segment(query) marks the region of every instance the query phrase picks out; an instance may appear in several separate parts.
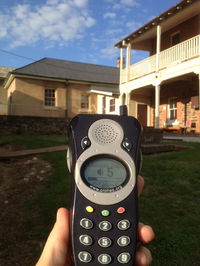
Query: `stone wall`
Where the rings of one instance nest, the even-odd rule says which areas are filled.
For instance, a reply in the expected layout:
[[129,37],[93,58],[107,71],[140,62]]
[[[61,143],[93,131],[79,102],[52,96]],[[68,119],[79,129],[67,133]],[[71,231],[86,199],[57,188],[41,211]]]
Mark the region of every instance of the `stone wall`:
[[63,134],[66,135],[67,133],[67,126],[69,119],[67,118],[38,117],[20,116],[7,116],[1,115],[0,118],[0,134],[1,136],[12,135],[52,135],[54,134],[59,135]]
[[142,142],[142,144],[150,144],[157,143],[157,144],[162,142],[163,138],[163,131],[162,129],[158,129],[151,127],[143,127]]

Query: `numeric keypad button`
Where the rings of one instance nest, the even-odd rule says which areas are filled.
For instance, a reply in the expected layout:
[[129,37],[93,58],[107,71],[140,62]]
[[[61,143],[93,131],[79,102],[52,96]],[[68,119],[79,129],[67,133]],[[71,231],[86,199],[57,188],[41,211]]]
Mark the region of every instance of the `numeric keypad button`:
[[112,260],[112,259],[110,255],[108,254],[102,254],[98,256],[98,260],[100,264],[105,264],[103,265],[110,264]]
[[92,221],[90,219],[84,218],[82,220],[81,218],[80,225],[85,229],[92,229],[94,225]]
[[130,253],[126,252],[122,252],[124,253],[119,254],[117,258],[118,262],[124,264],[128,263],[130,261],[131,257]]
[[130,237],[126,236],[120,236],[122,237],[118,238],[117,243],[119,246],[124,247],[129,245],[130,243]]
[[108,221],[101,221],[99,224],[99,226],[100,230],[104,231],[108,231],[112,229],[112,224]]
[[129,229],[130,225],[130,221],[125,219],[120,221],[119,221],[117,225],[118,229],[123,231]]
[[79,238],[81,244],[86,245],[84,246],[89,246],[93,244],[93,240],[91,236],[87,235],[81,235]]
[[106,237],[103,237],[98,240],[98,244],[102,247],[106,248],[111,246],[112,242],[110,238]]
[[81,251],[80,253],[79,251],[78,257],[81,262],[88,263],[92,260],[92,256],[89,252],[85,251]]

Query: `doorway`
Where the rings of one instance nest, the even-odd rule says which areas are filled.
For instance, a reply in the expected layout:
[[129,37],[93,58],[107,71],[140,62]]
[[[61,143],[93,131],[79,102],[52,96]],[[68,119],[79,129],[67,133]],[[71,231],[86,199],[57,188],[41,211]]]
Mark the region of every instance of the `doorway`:
[[146,104],[137,104],[137,118],[140,122],[142,125],[143,126],[147,126],[147,111],[148,109]]

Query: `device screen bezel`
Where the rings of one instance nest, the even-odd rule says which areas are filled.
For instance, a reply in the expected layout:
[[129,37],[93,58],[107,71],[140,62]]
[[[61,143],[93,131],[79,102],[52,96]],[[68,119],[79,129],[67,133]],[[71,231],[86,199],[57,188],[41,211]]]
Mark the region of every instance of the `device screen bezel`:
[[[95,191],[103,193],[110,193],[115,192],[120,190],[129,182],[130,178],[130,172],[128,167],[125,162],[120,159],[117,157],[106,154],[102,154],[98,155],[95,155],[91,157],[88,158],[82,165],[80,171],[80,175],[83,182],[90,188]],[[89,163],[90,163],[99,159],[111,159],[116,161],[120,163],[124,168],[126,172],[126,177],[124,181],[119,185],[115,187],[111,188],[102,188],[96,187],[91,184],[87,181],[84,172],[85,174],[85,170]]]

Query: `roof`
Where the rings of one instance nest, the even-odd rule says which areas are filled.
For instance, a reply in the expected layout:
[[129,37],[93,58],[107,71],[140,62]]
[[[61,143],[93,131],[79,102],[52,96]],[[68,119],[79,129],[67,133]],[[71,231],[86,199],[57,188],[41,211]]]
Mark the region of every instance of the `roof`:
[[7,74],[12,71],[14,70],[14,68],[8,67],[0,66],[0,79],[2,79],[6,78]]
[[[199,0],[182,0],[178,2],[178,3],[156,17],[133,32],[117,43],[116,44],[115,46],[119,48],[124,47],[125,44],[136,39],[137,38],[148,31],[150,31],[153,27],[162,23],[170,18],[174,17],[174,15],[181,12],[192,5],[194,2],[197,5],[199,5]],[[199,6],[198,6],[196,12],[197,13],[199,13]],[[194,14],[194,9],[193,11],[193,16]],[[173,27],[175,25],[174,23]]]
[[67,80],[80,81],[98,83],[102,83],[100,84],[106,83],[111,85],[115,85],[119,84],[119,69],[116,67],[105,66],[92,64],[83,63],[64,60],[55,59],[51,58],[44,58],[40,60],[33,63],[17,69],[11,72],[15,74],[20,74],[34,76],[51,78]]

